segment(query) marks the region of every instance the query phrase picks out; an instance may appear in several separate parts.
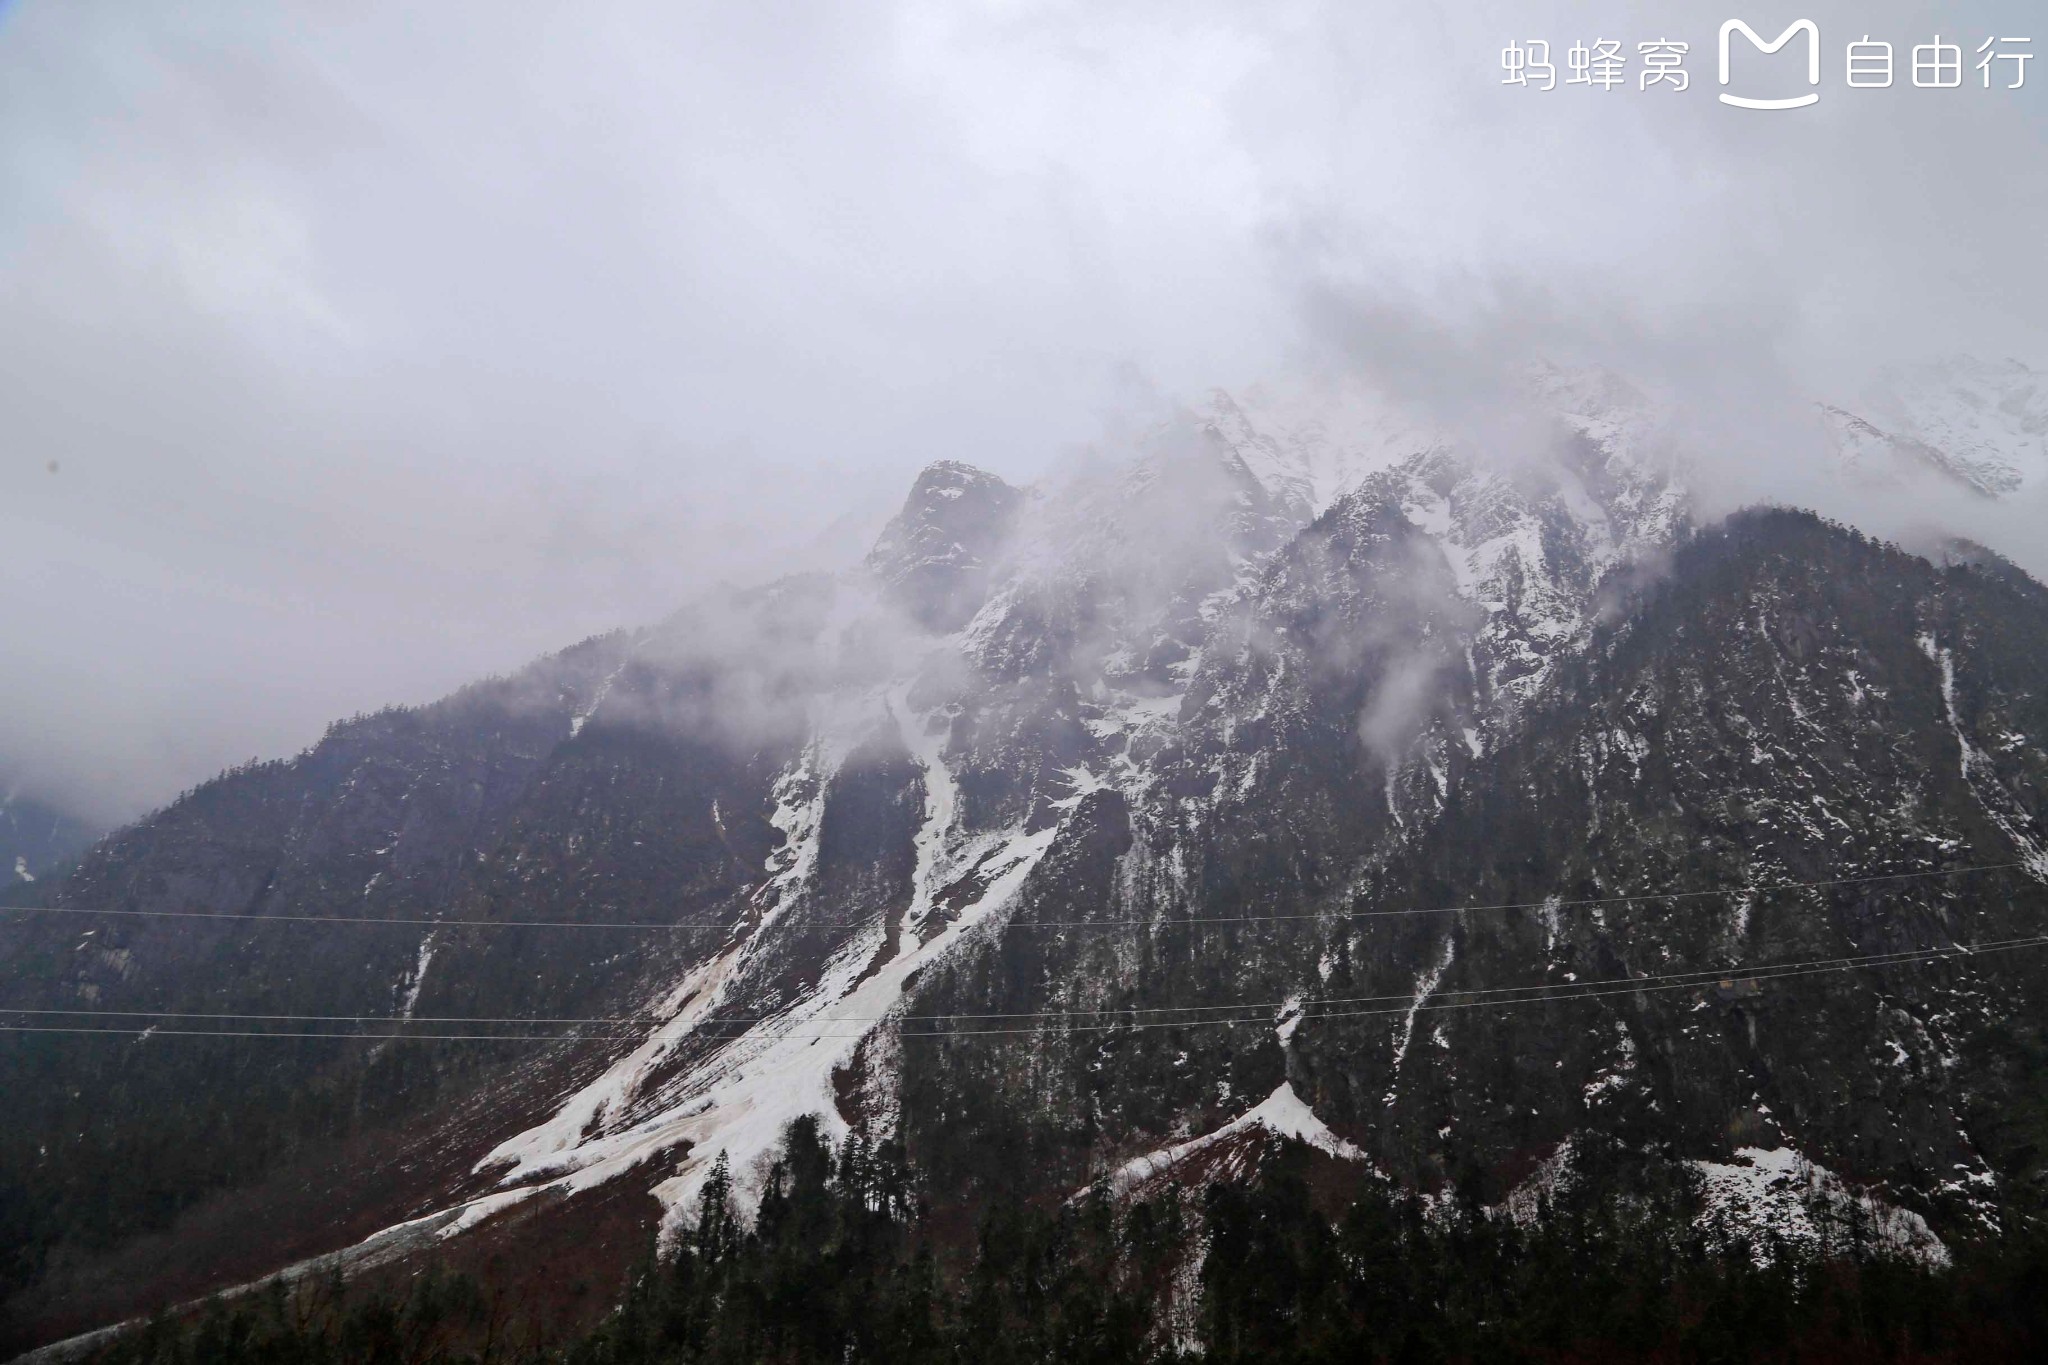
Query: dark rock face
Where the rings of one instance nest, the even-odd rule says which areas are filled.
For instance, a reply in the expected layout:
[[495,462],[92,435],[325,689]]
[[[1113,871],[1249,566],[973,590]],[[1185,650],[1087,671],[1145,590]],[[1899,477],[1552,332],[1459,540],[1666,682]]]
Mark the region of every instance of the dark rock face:
[[[1376,876],[1369,904],[1535,904],[1532,910],[1436,917],[1426,930],[1450,967],[1431,981],[1435,992],[1576,977],[1622,981],[1692,969],[1741,977],[1741,963],[1828,959],[2038,934],[2047,911],[2038,859],[2045,787],[2036,743],[1970,758],[1981,734],[2036,735],[2047,718],[2024,678],[2048,658],[2048,626],[2028,595],[1972,571],[1944,571],[1802,516],[1764,513],[1703,536],[1561,675],[1556,690],[1460,792],[1456,807]],[[2037,959],[2021,955],[1862,973],[1821,974],[1753,995],[1719,988],[1658,989],[1560,1009],[1447,1011],[1434,1028],[1418,1015],[1403,1066],[1359,1067],[1390,1035],[1380,1020],[1303,1032],[1303,1055],[1333,1125],[1357,1125],[1413,1172],[1481,1153],[1498,1164],[1588,1124],[1649,1134],[1701,1156],[1723,1143],[1797,1150],[1881,1187],[1951,1231],[1996,1224],[1991,1189],[2023,1206],[2039,1201],[2039,1170],[1994,1134],[2010,1123],[2009,1073],[2029,1070],[2043,978]],[[1957,877],[1862,881],[1805,890],[1542,910],[1544,899],[1615,898],[1643,889],[1770,885],[2014,861],[2031,866]],[[1346,939],[1355,961],[1378,931]]]
[[[1420,833],[1396,827],[1351,726],[1385,672],[1366,655],[1319,673],[1313,662],[1347,619],[1378,622],[1377,643],[1457,639],[1458,613],[1345,604],[1361,586],[1429,577],[1373,570],[1404,537],[1397,522],[1354,504],[1271,569],[1254,601],[1263,636],[1241,625],[1204,655],[1170,741],[1142,758],[1161,795],[1109,898],[1077,884],[1059,899],[1105,917],[1157,921],[1138,941],[1073,931],[1067,956],[1016,976],[963,965],[927,979],[934,1009],[993,1013],[1284,999],[1300,992],[1379,1000],[1371,1017],[1298,1030],[1285,1065],[1333,1124],[1424,1184],[1465,1167],[1512,1173],[1583,1125],[1616,1126],[1635,1113],[1647,1132],[1697,1154],[1793,1142],[1891,1190],[1919,1187],[1932,1217],[1977,1217],[1972,1200],[1993,1184],[1965,1111],[2002,1125],[2012,1097],[1998,1073],[2032,1074],[2027,1042],[1990,1069],[1985,1096],[1971,1102],[1894,1093],[1858,1109],[1770,1093],[1878,1067],[1869,1042],[1877,1022],[1926,1033],[1915,1055],[1965,1056],[1955,1010],[1895,1003],[1918,989],[1950,1001],[1985,989],[1918,967],[1900,987],[1831,976],[1767,1006],[1742,991],[1646,992],[1643,1018],[1601,1002],[1522,1012],[1409,1014],[1387,1002],[1527,984],[1822,957],[2032,932],[2044,907],[2026,875],[1770,896],[1700,908],[1688,901],[1545,913],[1542,901],[1948,867],[1968,848],[1994,860],[2039,848],[2039,741],[2008,741],[2020,770],[1973,759],[1973,784],[1952,778],[1966,743],[1948,723],[1941,644],[1926,640],[1928,619],[1962,612],[2038,633],[2038,591],[1930,566],[1797,516],[1758,516],[1692,545],[1667,576],[1628,600],[1525,720],[1514,746],[1428,776],[1440,803]],[[971,1161],[940,1126],[919,1134],[916,1116],[956,1113],[939,1095],[996,1086],[983,1108],[1047,1118],[1039,1136],[1011,1138],[1078,1185],[1109,1151],[1215,1121],[1281,1074],[1282,1048],[1220,1030],[1170,1028],[1072,1037],[1051,1024],[1025,1042],[994,1043],[975,1083],[952,1052],[906,1053],[906,1112],[938,1168]],[[2032,971],[2019,959],[1982,968],[2006,996],[1969,1025],[1980,1041],[2035,1015]],[[1397,918],[1349,934],[1343,915],[1462,903],[1538,906],[1489,919]],[[1917,1154],[1875,1160],[1873,1133],[1918,1114]],[[1298,912],[1306,923],[1172,928],[1173,917]],[[2024,692],[2008,688],[1989,722],[2003,736],[2040,735],[2040,718],[2018,719]],[[992,956],[1027,962],[1046,953],[1020,911]],[[1124,1109],[1125,1138],[1108,1142],[1072,1118],[1108,1102]],[[1061,1054],[1086,1073],[1090,1105],[1041,1078]],[[1764,1008],[1782,1012],[1760,1046],[1801,1050],[1798,1063],[1776,1067],[1749,1037]],[[1422,726],[1452,724],[1465,704],[1452,684]],[[1964,930],[1942,905],[2006,906]],[[1975,730],[1966,682],[1952,683],[1964,735]],[[1916,1084],[1948,1085],[1953,1067],[1921,1063]],[[1892,1091],[1909,1084],[1891,1067],[1861,1083]],[[1681,1067],[1665,1057],[1675,1034],[1694,1054]],[[1157,1105],[1154,1123],[1128,1123],[1137,1102]],[[1365,561],[1356,577],[1301,574]],[[1579,850],[1563,859],[1545,851],[1562,838]]]
[[[1355,715],[1376,674],[1371,657],[1320,675],[1290,643],[1208,654],[1184,705],[1180,742],[1154,764],[1166,801],[1131,818],[1139,834],[1114,878],[1037,891],[1081,917],[1150,925],[1137,931],[1036,933],[1020,908],[1000,941],[929,976],[926,1005],[967,1015],[1129,1009],[1102,1030],[1046,1019],[1018,1038],[905,1052],[906,1122],[936,1172],[961,1170],[960,1198],[997,1176],[975,1150],[1019,1151],[1076,1188],[1109,1160],[1211,1128],[1283,1079],[1396,1179],[1424,1187],[1469,1173],[1500,1199],[1520,1172],[1582,1128],[1616,1132],[1703,1160],[1739,1147],[1795,1148],[1966,1238],[2040,1204],[2042,1180],[2018,1077],[2039,1075],[2042,962],[2021,952],[1746,987],[1744,963],[1801,962],[2028,937],[2046,924],[2041,702],[2027,679],[2048,663],[2048,626],[2037,589],[1907,556],[1799,514],[1759,514],[1698,538],[1570,663],[1506,745],[1449,773],[1434,817],[1395,827],[1370,760],[1328,717]],[[1463,1008],[1493,993],[1574,980],[1621,982],[1600,999],[1511,1009]],[[1265,604],[1290,604],[1299,566],[1347,563],[1341,543],[1268,569]],[[974,1094],[1013,1131],[965,1138],[947,1094]],[[1629,894],[1846,878],[1839,886],[1670,900]],[[1135,1029],[1146,1011],[1191,1004],[1240,1015],[1235,1026],[1174,1022]],[[1271,641],[1328,629],[1329,617],[1275,614]],[[1397,524],[1350,508],[1382,555],[1402,540]],[[1422,614],[1381,638],[1416,641],[1456,624]],[[1947,878],[1855,879],[2018,861],[2025,865]],[[1627,981],[1690,971],[1707,975],[1680,989]],[[1276,914],[1299,918],[1203,925],[1175,919]],[[1291,1029],[1287,1000],[1351,1002],[1309,1008]],[[1320,578],[1313,600],[1341,604],[1342,587]],[[1456,904],[1519,909],[1409,915]],[[1272,761],[1270,777],[1231,745]]]
[[949,461],[931,464],[918,477],[901,511],[888,523],[866,562],[893,598],[917,621],[935,631],[956,630],[977,612],[987,593],[990,565],[1006,543],[1024,494],[996,477],[969,465]]
[[[0,1040],[0,1087],[24,1098],[0,1139],[0,1210],[24,1335],[133,1306],[89,1280],[149,1234],[192,1248],[191,1292],[479,1195],[549,1201],[629,1182],[682,1209],[721,1150],[742,1176],[784,1114],[901,1137],[934,1205],[966,1214],[999,1190],[1061,1197],[1135,1158],[1264,1112],[1315,1129],[1324,1154],[1425,1193],[1453,1183],[1496,1203],[1587,1132],[1691,1162],[1788,1149],[1956,1240],[2042,1213],[2048,957],[2018,951],[1774,978],[1760,966],[2021,939],[2048,927],[2048,593],[2006,564],[1932,563],[1797,512],[1752,513],[1696,533],[1667,482],[1590,436],[1565,441],[1557,466],[1500,474],[1432,448],[1375,473],[1321,512],[1247,463],[1266,450],[1240,415],[1189,431],[1151,464],[1044,507],[965,465],[928,469],[867,564],[906,623],[865,608],[859,586],[805,578],[702,602],[650,631],[596,640],[432,707],[350,721],[300,758],[230,774],[100,846],[53,892],[57,906],[259,916],[222,922],[9,915],[0,947],[6,1001],[52,1008],[615,1021],[525,1045],[27,1037]],[[336,1192],[288,1239],[223,1209],[256,1181],[350,1172],[366,1142],[395,1152],[389,1199]],[[253,1271],[197,1239],[204,1219],[245,1229]],[[1602,983],[1585,999],[1531,998],[1569,983]]]

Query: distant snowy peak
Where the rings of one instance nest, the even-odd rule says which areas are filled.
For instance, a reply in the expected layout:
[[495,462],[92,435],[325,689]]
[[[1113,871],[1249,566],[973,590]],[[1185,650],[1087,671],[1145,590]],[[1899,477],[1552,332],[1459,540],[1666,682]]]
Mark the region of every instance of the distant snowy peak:
[[2004,493],[2048,477],[2048,377],[2014,360],[1987,363],[1963,357],[1894,377],[1895,400],[1903,432],[1945,455],[1955,466]]
[[1666,540],[1687,504],[1688,461],[1672,434],[1674,407],[1612,372],[1596,368],[1571,369],[1538,363],[1525,376],[1528,390],[1541,412],[1578,439],[1552,449],[1558,463],[1602,501],[1624,537],[1656,543]]
[[1955,486],[1988,499],[2016,493],[2029,481],[2023,470],[2007,459],[1963,457],[1895,429],[1887,429],[1842,408],[1822,403],[1819,412],[1840,474],[1854,484],[1869,488],[1903,488],[1928,479]]
[[1483,407],[1499,410],[1488,416],[1476,412],[1462,435],[1413,412],[1401,401],[1362,384],[1333,381],[1252,387],[1241,400],[1215,389],[1195,417],[1278,502],[1314,518],[1376,474],[1440,452],[1455,451],[1470,461],[1506,468],[1561,464],[1582,482],[1597,485],[1654,483],[1661,490],[1678,476],[1662,433],[1669,419],[1664,406],[1625,379],[1604,369],[1537,362],[1525,368],[1508,391]]
[[1301,521],[1309,520],[1322,508],[1303,444],[1290,432],[1260,429],[1226,391],[1214,390],[1199,418],[1203,432],[1249,475],[1285,511]]
[[1824,403],[1821,414],[1842,470],[1861,484],[1881,486],[1905,483],[1930,474],[1987,497],[2004,497],[2048,481],[2048,376],[2015,360],[1991,362],[1961,357],[1886,373],[1857,411]]
[[1409,417],[1364,388],[1329,385],[1282,388],[1264,385],[1249,390],[1241,402],[1223,389],[1214,390],[1196,415],[1204,430],[1228,450],[1277,502],[1306,524],[1372,474],[1402,460],[1446,444],[1445,434]]
[[[1680,405],[1610,369],[1537,361],[1525,366],[1501,392],[1458,407],[1456,432],[1422,416],[1397,393],[1379,391],[1363,381],[1316,380],[1256,385],[1237,395],[1217,390],[1195,410],[1194,418],[1275,500],[1306,522],[1372,476],[1432,450],[1452,449],[1475,461],[1518,466],[1553,462],[1561,455],[1590,486],[1610,482],[1657,490],[1653,502],[1686,480],[1684,451],[1674,436]],[[2048,483],[2048,374],[2015,360],[1983,361],[1965,356],[1885,371],[1862,395],[1817,404],[1837,472],[1866,487],[1908,486],[1929,479],[1995,499]],[[1655,541],[1669,528],[1669,505],[1645,505],[1627,518]],[[1557,437],[1581,438],[1577,455]]]
[[1515,419],[1495,423],[1503,449],[1482,449],[1408,417],[1359,388],[1298,390],[1277,398],[1269,391],[1242,405],[1218,391],[1203,411],[1204,428],[1282,503],[1326,518],[1358,505],[1390,506],[1434,543],[1450,567],[1459,596],[1482,611],[1469,662],[1481,693],[1511,702],[1538,689],[1556,657],[1583,635],[1600,579],[1622,563],[1669,547],[1692,516],[1682,467],[1662,439],[1663,409],[1631,384],[1602,370],[1572,370],[1546,364],[1530,367],[1520,396],[1504,403]]

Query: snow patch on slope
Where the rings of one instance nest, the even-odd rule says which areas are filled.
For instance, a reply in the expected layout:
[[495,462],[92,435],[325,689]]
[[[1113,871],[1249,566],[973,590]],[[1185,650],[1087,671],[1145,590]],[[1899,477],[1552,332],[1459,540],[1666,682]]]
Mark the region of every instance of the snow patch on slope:
[[[669,1152],[686,1153],[677,1170],[653,1189],[666,1208],[664,1231],[671,1234],[707,1179],[718,1152],[727,1154],[747,1196],[762,1160],[794,1118],[818,1114],[834,1139],[847,1128],[836,1109],[833,1079],[866,1039],[891,1030],[904,1003],[909,978],[997,919],[1061,831],[1059,827],[984,837],[950,852],[955,863],[970,857],[986,878],[981,895],[926,943],[905,935],[895,956],[877,970],[872,961],[883,940],[879,923],[834,954],[816,988],[794,1005],[766,1016],[726,1021],[742,1029],[732,1036],[696,1036],[715,1016],[773,924],[801,901],[812,881],[824,777],[844,756],[845,744],[819,742],[776,784],[773,822],[789,839],[770,859],[764,881],[724,947],[688,972],[651,1007],[661,1022],[640,1044],[566,1099],[548,1120],[499,1144],[475,1169],[497,1181],[495,1191],[382,1231],[316,1264],[359,1266],[383,1262],[429,1241],[450,1238],[540,1193],[571,1194],[597,1187]],[[954,789],[936,744],[919,740],[912,750],[927,767],[928,814],[918,842],[917,887],[940,886]],[[650,1084],[690,1041],[713,1043],[712,1049],[681,1078],[650,1088]],[[915,738],[905,711],[906,739]]]
[[633,650],[629,650],[618,666],[603,678],[583,708],[572,715],[570,723],[570,735],[572,739],[578,736],[590,718],[604,702],[619,677],[630,663],[637,646]]
[[946,858],[947,842],[955,823],[958,801],[958,784],[943,759],[945,730],[921,723],[908,707],[909,684],[902,685],[892,695],[890,708],[905,746],[922,769],[925,798],[924,818],[915,836],[915,876],[912,901],[905,919],[910,926],[921,926],[930,914],[937,895],[951,869]]
[[1382,1103],[1392,1106],[1396,1099],[1400,1072],[1412,1040],[1416,1018],[1427,1001],[1436,991],[1455,959],[1455,939],[1446,937],[1439,961],[1418,977],[1413,998],[1399,1025],[1394,1042],[1391,1079]]
[[702,1066],[674,1107],[624,1135],[627,1145],[654,1140],[664,1150],[688,1139],[693,1151],[680,1172],[653,1190],[675,1217],[696,1199],[717,1152],[727,1153],[736,1172],[747,1173],[772,1148],[791,1119],[821,1113],[834,1140],[847,1130],[834,1105],[832,1075],[849,1061],[859,1044],[904,1004],[906,980],[919,968],[946,955],[1009,902],[1057,835],[1057,827],[1030,834],[1014,833],[990,866],[1002,868],[983,896],[922,946],[906,938],[896,958],[858,984],[867,953],[843,953],[814,994],[782,1016],[756,1025]]
[[1697,1225],[1723,1249],[1744,1242],[1758,1265],[1770,1262],[1773,1244],[1797,1251],[1847,1251],[1859,1223],[1870,1248],[1935,1266],[1946,1266],[1952,1260],[1947,1247],[1918,1214],[1885,1203],[1789,1148],[1739,1148],[1732,1163],[1696,1161],[1706,1204]]
[[[1920,649],[1940,670],[1940,687],[1948,722],[1959,748],[1959,766],[1961,778],[1985,813],[2017,848],[2030,875],[2048,882],[2048,847],[2026,827],[2033,822],[2028,812],[2014,801],[1999,780],[1993,760],[1970,740],[1957,705],[1954,654],[1943,645],[1930,632],[1915,637]],[[1980,770],[1988,780],[1978,780]]]
[[1120,1165],[1109,1177],[1110,1192],[1119,1199],[1151,1181],[1165,1176],[1194,1157],[1247,1137],[1278,1137],[1295,1139],[1337,1159],[1364,1162],[1369,1159],[1359,1147],[1333,1133],[1298,1096],[1289,1082],[1282,1082],[1264,1101],[1236,1119],[1206,1135],[1136,1157]]
[[[1930,1266],[1947,1266],[1951,1258],[1948,1248],[1917,1213],[1889,1204],[1788,1148],[1743,1147],[1727,1162],[1697,1160],[1689,1163],[1700,1178],[1702,1205],[1694,1225],[1718,1251],[1744,1247],[1756,1265],[1768,1265],[1777,1254],[1848,1253],[1859,1224],[1867,1251],[1914,1260]],[[1523,1225],[1536,1220],[1543,1206],[1578,1181],[1576,1136],[1567,1139],[1494,1210]]]
[[422,940],[412,972],[405,983],[399,1016],[405,1020],[410,1021],[423,988],[427,972],[434,956],[435,946],[435,932],[429,931]]
[[500,1185],[573,1191],[595,1187],[663,1153],[686,1152],[676,1172],[653,1188],[669,1212],[664,1225],[671,1231],[695,1200],[719,1152],[728,1156],[744,1195],[787,1124],[802,1115],[819,1115],[834,1139],[847,1128],[835,1105],[834,1073],[846,1067],[864,1040],[887,1028],[904,1003],[906,983],[919,968],[946,955],[1001,912],[1060,832],[1057,826],[1029,834],[1018,830],[951,849],[955,786],[936,738],[928,734],[897,690],[884,702],[925,772],[926,815],[916,837],[915,896],[922,912],[961,858],[971,855],[986,881],[980,896],[926,942],[903,934],[893,959],[875,966],[885,938],[879,921],[847,943],[825,964],[817,985],[799,1000],[765,1017],[730,1019],[735,1035],[714,1038],[714,1048],[682,1076],[643,1096],[649,1078],[714,1016],[775,917],[807,895],[816,858],[817,807],[824,784],[818,769],[837,757],[832,755],[779,783],[776,822],[793,840],[769,865],[773,876],[755,896],[763,911],[757,928],[736,927],[734,941],[678,984],[664,1005],[674,1016],[600,1078],[572,1095],[552,1119],[503,1143],[478,1168],[495,1172]]

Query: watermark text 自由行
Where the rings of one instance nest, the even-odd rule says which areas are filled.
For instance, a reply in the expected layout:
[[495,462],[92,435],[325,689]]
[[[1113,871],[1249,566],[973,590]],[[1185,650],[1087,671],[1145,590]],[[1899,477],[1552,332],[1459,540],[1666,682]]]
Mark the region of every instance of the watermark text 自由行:
[[[1847,89],[1886,89],[1907,84],[1920,89],[1961,89],[1970,73],[1982,89],[2021,90],[2033,55],[2031,38],[1997,35],[1966,39],[1933,33],[1926,41],[1900,44],[1866,33],[1840,46],[1838,63],[1824,60],[1822,37],[1815,21],[1800,18],[1770,40],[1739,18],[1720,26],[1715,56],[1721,103],[1740,108],[1778,110],[1806,107],[1818,102],[1824,67],[1836,66]],[[1682,92],[1691,88],[1690,41],[1663,36],[1634,42],[1606,37],[1578,38],[1562,49],[1562,73],[1550,39],[1512,39],[1500,53],[1501,84],[1542,91],[1575,86],[1604,91],[1625,88]],[[1791,79],[1795,93],[1770,96],[1740,92],[1744,82],[1755,79],[1765,60],[1781,52],[1779,80]]]

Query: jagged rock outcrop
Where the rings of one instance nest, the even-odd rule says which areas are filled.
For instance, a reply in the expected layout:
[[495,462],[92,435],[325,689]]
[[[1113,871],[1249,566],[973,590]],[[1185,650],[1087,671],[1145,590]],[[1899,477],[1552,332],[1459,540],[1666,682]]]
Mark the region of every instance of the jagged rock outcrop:
[[1024,494],[995,476],[963,463],[949,461],[932,464],[920,473],[901,511],[889,522],[865,561],[893,599],[922,625],[942,632],[959,628],[980,608],[988,587],[990,565],[1007,541]]

